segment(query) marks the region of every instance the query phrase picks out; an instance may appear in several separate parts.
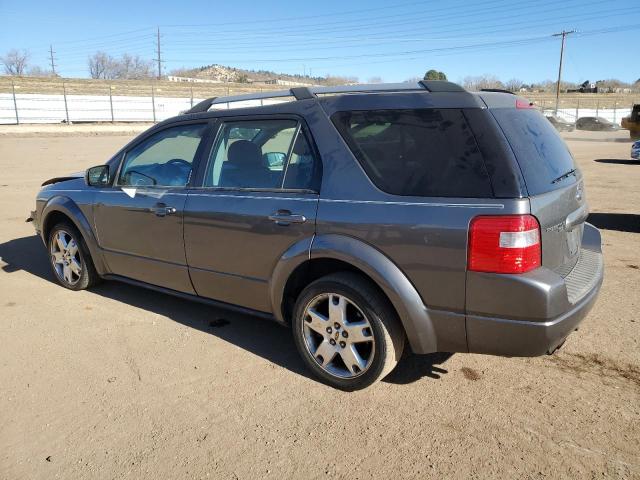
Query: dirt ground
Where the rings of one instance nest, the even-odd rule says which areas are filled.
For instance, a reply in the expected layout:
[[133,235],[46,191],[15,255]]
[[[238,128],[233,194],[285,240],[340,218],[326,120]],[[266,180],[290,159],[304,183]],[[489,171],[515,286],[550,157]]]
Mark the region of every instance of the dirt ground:
[[470,478],[640,478],[640,164],[629,160],[630,143],[588,134],[568,141],[585,175],[593,222],[602,228],[607,275],[598,303],[582,326],[556,355],[530,359],[502,358],[469,354],[408,356],[390,377],[365,391],[349,394],[331,389],[310,378],[296,354],[289,331],[273,323],[196,304],[110,281],[91,291],[71,292],[54,284],[44,248],[26,219],[41,180],[104,162],[130,136],[0,137],[0,442],[0,479],[194,478]]

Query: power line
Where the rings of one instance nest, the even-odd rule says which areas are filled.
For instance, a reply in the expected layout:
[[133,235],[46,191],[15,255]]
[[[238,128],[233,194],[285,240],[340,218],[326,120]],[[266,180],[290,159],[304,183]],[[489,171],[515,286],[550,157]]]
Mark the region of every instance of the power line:
[[[306,25],[293,25],[286,28],[276,27],[241,29],[232,29],[216,28],[211,34],[215,38],[232,36],[234,42],[241,38],[252,37],[263,35],[269,37],[276,33],[278,37],[302,35],[306,38],[319,33],[334,34],[338,32],[345,33],[361,30],[371,31],[376,28],[381,28],[386,30],[390,27],[402,27],[401,33],[407,25],[420,25],[423,32],[428,26],[424,22],[438,20],[438,26],[447,25],[446,20],[456,20],[455,24],[465,25],[470,23],[476,25],[480,22],[492,22],[497,19],[514,21],[514,13],[520,10],[526,10],[531,8],[530,1],[510,2],[508,11],[498,16],[492,14],[491,18],[479,19],[477,15],[496,9],[505,10],[505,5],[488,8],[470,8],[461,13],[456,10],[446,14],[433,15],[433,11],[411,14],[408,19],[390,21],[389,17],[373,18],[369,20],[383,20],[374,22],[363,22],[359,20],[350,20],[351,25],[331,26],[334,22]],[[575,17],[575,6],[570,5],[558,6],[558,2],[549,1],[535,5],[537,9],[546,6],[555,6],[553,12],[570,9]],[[207,32],[193,31],[189,32],[178,32],[181,38],[188,36],[197,36],[198,40],[207,35]],[[588,3],[579,2],[580,5],[586,7],[594,5],[601,5],[601,1],[594,0]],[[473,20],[462,22],[456,22],[460,19],[469,17]],[[528,16],[525,22],[537,21]],[[611,8],[603,11],[611,12]]]
[[[284,17],[273,19],[229,22],[225,22],[226,25],[239,25],[244,24],[267,23],[298,20],[315,19],[325,17],[333,17],[340,15],[361,14],[364,9],[356,9],[349,11],[341,11],[324,14],[311,15],[307,16],[289,17]],[[417,1],[406,3],[388,5],[383,7],[371,8],[366,9],[367,12],[378,11],[382,10],[395,9],[411,5],[430,4],[432,0],[426,0],[422,1]],[[221,23],[208,23],[206,24],[175,24],[161,25],[164,27],[200,27],[219,26]]]
[[[431,38],[414,38],[416,33],[443,34],[453,34],[457,32],[462,32],[454,36],[462,38],[477,34],[472,31],[477,30],[483,33],[502,33],[512,31],[521,31],[533,28],[546,27],[559,24],[562,20],[574,20],[578,19],[585,20],[598,19],[621,15],[632,9],[625,9],[611,14],[610,10],[606,10],[577,15],[571,15],[546,17],[536,20],[527,19],[515,22],[510,17],[499,17],[488,21],[503,20],[508,22],[486,25],[479,25],[477,20],[444,24],[440,23],[439,28],[431,29],[422,28],[418,29],[405,29],[394,31],[387,31],[383,33],[368,33],[366,40],[387,40],[387,44],[396,42],[402,38],[406,41],[435,40]],[[200,36],[195,45],[179,39],[170,43],[172,51],[183,48],[193,51],[210,45],[219,46],[227,52],[231,50],[236,51],[242,46],[255,49],[256,39],[241,42],[234,38],[232,47],[225,45],[224,39],[204,39]],[[344,41],[359,41],[363,40],[361,35],[338,36],[334,35],[330,37],[315,37],[305,34],[283,33],[282,36],[292,37],[292,41],[297,38],[304,41],[304,48],[319,42],[322,47],[332,44],[337,44],[343,48],[350,46]],[[281,41],[274,43],[259,41],[260,48],[283,45]],[[496,27],[508,27],[487,31],[483,29]],[[389,38],[390,34],[397,35]]]

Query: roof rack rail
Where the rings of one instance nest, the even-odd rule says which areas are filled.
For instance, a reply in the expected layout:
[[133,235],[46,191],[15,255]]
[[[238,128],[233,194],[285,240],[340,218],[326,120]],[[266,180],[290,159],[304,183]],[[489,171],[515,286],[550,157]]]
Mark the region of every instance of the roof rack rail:
[[517,94],[509,90],[504,89],[492,88],[485,88],[480,90],[482,92],[488,92],[501,93],[505,93],[513,95],[515,95]]
[[432,81],[425,80],[416,82],[368,84],[333,86],[303,87],[296,87],[289,89],[221,97],[213,97],[200,102],[183,114],[199,113],[207,111],[214,105],[227,103],[288,97],[294,97],[298,101],[315,98],[319,95],[344,94],[375,93],[410,91],[447,92],[466,92],[464,88],[454,83],[446,81]]

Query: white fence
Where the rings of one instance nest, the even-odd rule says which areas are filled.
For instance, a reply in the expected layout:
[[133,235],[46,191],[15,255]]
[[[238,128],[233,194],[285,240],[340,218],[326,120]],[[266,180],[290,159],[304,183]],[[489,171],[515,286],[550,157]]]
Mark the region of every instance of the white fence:
[[[176,115],[203,100],[199,98],[140,96],[78,95],[17,94],[0,94],[0,124],[22,124],[100,122],[157,122]],[[234,108],[248,107],[280,103],[283,99],[259,99],[232,103]],[[213,106],[214,109],[228,109],[230,104],[222,103]]]
[[[0,95],[0,124],[32,123],[95,122],[157,122],[176,115],[202,100],[195,98],[147,96],[44,94],[5,93]],[[623,117],[630,115],[632,108],[608,108],[604,109],[582,108],[565,108],[558,109],[558,115],[573,123],[578,118],[588,116],[601,116],[619,125]],[[234,107],[249,106],[276,103],[280,100],[251,101],[234,103]],[[543,113],[550,115],[554,110],[542,107]],[[218,104],[215,108],[228,108],[228,104]]]
[[[585,108],[559,108],[557,114],[560,117],[574,124],[578,118],[585,117],[599,117],[604,118],[620,126],[622,118],[631,114],[631,107],[627,108],[609,108],[605,109]],[[555,113],[554,109],[546,109],[542,110],[545,115],[550,115]]]
[[92,122],[150,122],[161,121],[189,108],[202,99],[143,96],[73,95],[19,94],[14,95],[10,94],[0,94],[0,124],[33,123]]

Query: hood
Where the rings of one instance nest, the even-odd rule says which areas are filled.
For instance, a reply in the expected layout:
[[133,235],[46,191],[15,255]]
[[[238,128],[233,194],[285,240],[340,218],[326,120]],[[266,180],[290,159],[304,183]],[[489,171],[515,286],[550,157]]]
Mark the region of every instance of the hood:
[[79,178],[83,178],[85,174],[85,172],[75,172],[77,173],[73,173],[66,176],[54,177],[49,179],[44,182],[43,182],[41,186],[44,186],[62,182]]

